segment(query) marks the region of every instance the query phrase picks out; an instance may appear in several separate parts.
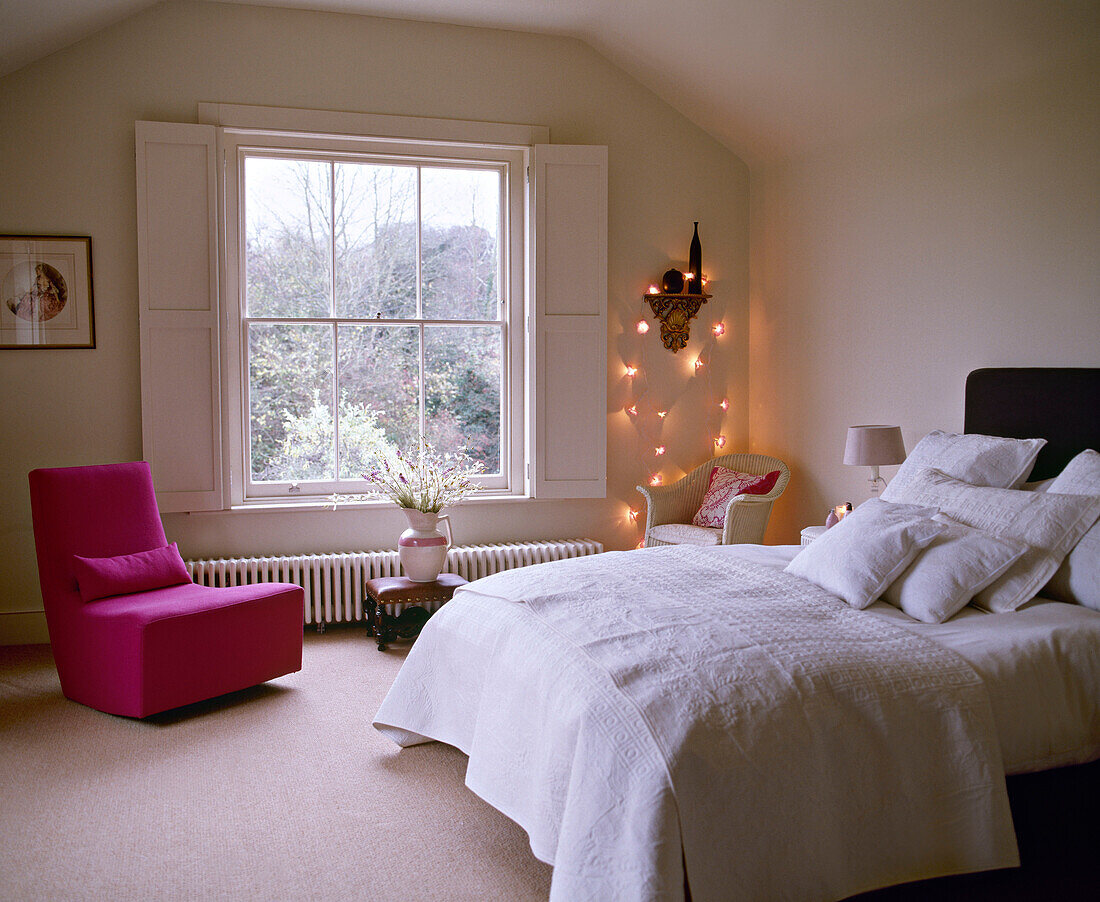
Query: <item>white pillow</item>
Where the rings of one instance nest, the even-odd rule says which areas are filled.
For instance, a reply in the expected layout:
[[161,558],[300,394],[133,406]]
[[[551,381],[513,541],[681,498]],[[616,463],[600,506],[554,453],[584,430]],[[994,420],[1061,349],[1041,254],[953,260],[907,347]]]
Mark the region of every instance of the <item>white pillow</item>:
[[937,514],[937,522],[947,522],[947,529],[933,540],[886,590],[881,598],[915,619],[928,623],[940,623],[955,615],[979,592],[1000,576],[1029,549],[1025,542],[1001,537],[948,520]]
[[1029,475],[1040,450],[1047,443],[1045,439],[1017,439],[975,434],[955,434],[934,430],[921,439],[908,456],[881,496],[884,501],[903,502],[900,492],[920,470],[931,467],[972,485],[1011,488],[1019,488]]
[[864,609],[874,602],[910,563],[917,554],[948,527],[931,519],[936,509],[902,504],[894,504],[871,498],[799,552],[784,570],[803,578],[840,597],[855,609]]
[[949,518],[998,536],[1026,542],[1030,547],[1011,567],[972,599],[975,606],[994,612],[1013,611],[1034,597],[1055,572],[1066,555],[1100,516],[1100,497],[1032,492],[970,485],[934,469],[925,469],[916,474],[901,494],[907,503],[936,507]]
[[[1042,592],[1044,596],[1100,610],[1100,521],[1091,527],[1070,552]],[[1082,452],[1070,461],[1060,475],[1051,482],[1048,492],[1066,494],[1100,496],[1100,453],[1090,449]]]

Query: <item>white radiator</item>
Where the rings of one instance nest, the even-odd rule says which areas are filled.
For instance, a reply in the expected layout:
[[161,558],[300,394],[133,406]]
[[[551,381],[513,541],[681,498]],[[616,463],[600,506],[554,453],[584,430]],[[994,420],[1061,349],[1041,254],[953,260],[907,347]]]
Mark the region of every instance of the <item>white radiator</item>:
[[[203,586],[226,587],[262,582],[290,582],[305,589],[305,622],[319,624],[362,620],[366,581],[377,577],[401,575],[397,550],[361,552],[259,557],[190,560],[186,562],[192,581]],[[525,543],[455,546],[450,549],[443,569],[471,581],[499,571],[565,558],[577,557],[603,552],[602,544],[586,538]]]

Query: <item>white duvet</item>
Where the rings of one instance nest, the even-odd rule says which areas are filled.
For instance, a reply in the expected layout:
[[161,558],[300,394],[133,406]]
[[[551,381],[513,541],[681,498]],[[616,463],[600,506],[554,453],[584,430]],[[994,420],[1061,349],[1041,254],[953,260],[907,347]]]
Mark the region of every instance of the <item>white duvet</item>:
[[886,620],[855,611],[806,581],[742,557],[684,545],[574,559],[496,574],[465,587],[427,623],[374,722],[402,746],[437,738],[468,753],[467,786],[527,830],[535,856],[554,865],[551,897],[560,901],[684,899],[684,866],[695,902],[735,899],[838,899],[866,889],[931,876],[1018,864],[990,699],[975,671],[959,655]]

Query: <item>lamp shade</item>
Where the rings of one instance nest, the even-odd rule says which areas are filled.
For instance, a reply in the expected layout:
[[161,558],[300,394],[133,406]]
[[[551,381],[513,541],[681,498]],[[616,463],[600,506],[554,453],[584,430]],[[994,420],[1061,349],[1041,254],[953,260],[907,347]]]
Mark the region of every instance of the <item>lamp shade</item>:
[[888,425],[858,425],[848,427],[843,463],[847,465],[874,466],[901,464],[906,456],[900,427]]

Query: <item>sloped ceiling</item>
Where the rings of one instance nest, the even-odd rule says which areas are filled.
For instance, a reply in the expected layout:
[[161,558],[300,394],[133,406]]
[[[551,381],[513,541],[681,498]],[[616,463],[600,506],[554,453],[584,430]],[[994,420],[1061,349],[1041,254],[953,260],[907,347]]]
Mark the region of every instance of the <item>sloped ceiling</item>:
[[[965,97],[991,85],[1023,78],[1068,56],[1100,55],[1100,3],[1095,0],[458,0],[236,0],[243,3],[340,12],[564,35],[580,38],[751,163],[781,158],[884,121]],[[156,0],[0,0],[0,77],[144,8]]]

